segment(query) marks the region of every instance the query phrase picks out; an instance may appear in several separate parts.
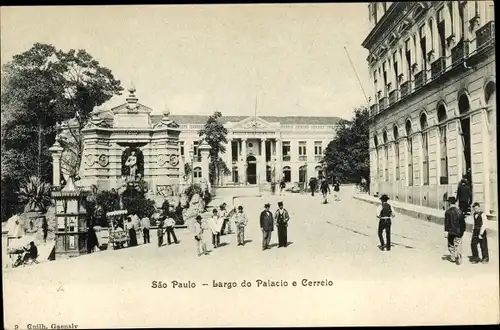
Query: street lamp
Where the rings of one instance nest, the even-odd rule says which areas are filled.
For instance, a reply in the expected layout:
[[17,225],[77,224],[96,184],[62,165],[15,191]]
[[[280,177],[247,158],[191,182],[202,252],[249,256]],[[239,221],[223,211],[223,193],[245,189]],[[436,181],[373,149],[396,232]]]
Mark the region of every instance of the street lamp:
[[189,152],[191,163],[191,183],[194,183],[194,151],[192,148]]

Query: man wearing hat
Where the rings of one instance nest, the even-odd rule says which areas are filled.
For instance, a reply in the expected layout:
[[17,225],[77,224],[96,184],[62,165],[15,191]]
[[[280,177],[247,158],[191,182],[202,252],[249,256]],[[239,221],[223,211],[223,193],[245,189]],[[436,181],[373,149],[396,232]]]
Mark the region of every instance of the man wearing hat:
[[460,265],[462,261],[462,238],[464,233],[466,229],[465,216],[462,212],[456,205],[456,198],[452,196],[448,198],[450,206],[445,213],[445,222],[444,226],[445,233],[445,237],[447,237],[448,243],[448,249],[450,253],[450,261]]
[[[387,202],[390,198],[385,194],[383,194],[380,199],[382,203],[379,209],[377,214],[377,218],[379,218],[378,233],[379,238],[380,242],[380,247],[379,247],[382,251],[386,250],[387,252],[391,250],[391,218],[395,217],[395,213],[393,211],[391,206]],[[383,234],[384,230],[386,234],[386,241],[384,244]]]
[[202,225],[202,217],[199,215],[195,217],[194,230],[195,235],[194,237],[197,243],[197,250],[198,256],[204,255],[208,255],[208,252],[204,238],[204,229]]
[[243,206],[239,205],[241,206],[238,206],[238,211],[234,216],[234,220],[236,225],[237,233],[237,245],[239,246],[243,246],[245,242],[244,239],[244,231],[246,224],[247,226],[248,220],[246,215],[243,211]]
[[276,224],[277,224],[278,236],[278,240],[279,242],[278,247],[287,247],[287,229],[289,218],[290,220],[289,214],[287,210],[283,208],[283,202],[281,201],[279,202],[278,203],[278,209],[275,214]]
[[263,251],[267,249],[269,249],[269,244],[271,239],[271,235],[274,228],[274,222],[273,215],[270,211],[270,204],[266,203],[264,207],[265,207],[264,211],[261,212],[260,217],[260,226],[263,234],[262,249]]

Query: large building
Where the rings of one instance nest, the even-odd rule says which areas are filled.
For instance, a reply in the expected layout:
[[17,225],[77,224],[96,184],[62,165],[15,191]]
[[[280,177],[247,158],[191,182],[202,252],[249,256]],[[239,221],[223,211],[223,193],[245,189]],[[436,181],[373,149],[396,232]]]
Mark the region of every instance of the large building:
[[[311,177],[316,177],[322,174],[323,170],[321,163],[326,146],[334,138],[336,125],[341,118],[335,117],[312,117],[300,116],[281,117],[259,116],[224,116],[220,119],[228,130],[226,152],[221,156],[228,168],[230,173],[223,176],[219,184],[226,185],[264,185],[273,181],[278,181],[282,178],[288,182],[305,182]],[[202,169],[199,148],[200,139],[198,132],[206,122],[209,116],[197,115],[171,115],[172,119],[179,124],[181,131],[179,138],[181,159],[185,162],[192,161],[188,151],[192,150],[194,174],[195,180],[202,177]]]
[[[94,109],[89,122],[83,130],[83,158],[79,168],[80,184],[87,187],[94,185],[105,190],[122,187],[126,184],[144,180],[155,194],[161,194],[179,183],[192,181],[197,182],[209,179],[209,152],[206,144],[200,145],[199,129],[203,128],[209,116],[197,115],[172,115],[167,111],[160,115],[153,114],[153,109],[139,103],[132,86],[125,103],[108,110]],[[281,117],[259,116],[224,116],[219,119],[228,130],[226,152],[219,155],[227,166],[228,172],[220,175],[219,185],[254,185],[260,188],[282,179],[288,182],[307,182],[309,178],[322,175],[323,169],[321,162],[325,149],[334,136],[339,117],[311,117],[301,116]],[[60,182],[60,171],[65,178],[76,168],[77,163],[71,148],[64,149],[61,144],[71,145],[73,138],[69,130],[71,123],[66,124],[52,150],[55,168],[53,181],[55,185]],[[186,172],[186,164],[190,164],[192,171]]]
[[498,201],[497,197],[496,96],[493,1],[437,1],[433,2],[373,2],[368,5],[371,30],[362,44],[369,52],[368,61],[371,86],[370,156],[371,180],[371,191],[388,194],[393,200],[440,209],[444,208],[443,196],[455,194],[459,180],[465,175],[471,183],[474,201],[481,203],[486,213],[496,219]]

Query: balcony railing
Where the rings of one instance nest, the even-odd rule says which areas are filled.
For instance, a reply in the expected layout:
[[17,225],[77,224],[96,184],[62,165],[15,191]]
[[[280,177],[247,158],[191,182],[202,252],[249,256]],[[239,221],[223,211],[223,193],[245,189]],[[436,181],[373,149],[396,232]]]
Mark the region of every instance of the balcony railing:
[[323,155],[315,155],[314,159],[315,159],[316,162],[318,162],[322,161],[323,157]]
[[464,58],[468,56],[469,50],[468,43],[466,43],[462,40],[457,43],[457,44],[451,51],[452,63],[453,65],[458,63]]
[[379,110],[380,112],[384,110],[387,106],[387,97],[384,97],[379,100]]
[[374,104],[370,107],[370,111],[371,115],[373,115],[377,114],[378,110],[378,104]]
[[421,71],[415,74],[415,88],[418,88],[424,85],[426,81],[426,71],[424,70]]
[[435,61],[431,64],[431,71],[432,79],[436,78],[444,72],[446,65],[446,59],[443,55],[443,57],[440,57]]
[[283,159],[281,160],[288,162],[291,160],[291,156],[289,155],[283,155]]
[[398,98],[398,90],[394,90],[389,93],[389,104],[391,105],[397,102]]
[[307,161],[307,156],[305,155],[299,155],[298,160],[301,161]]
[[410,83],[411,82],[407,81],[402,84],[401,85],[401,97],[404,97],[409,94],[410,90]]
[[495,30],[494,21],[490,21],[476,31],[476,42],[477,48],[479,48],[491,41],[495,42],[494,41],[495,35]]

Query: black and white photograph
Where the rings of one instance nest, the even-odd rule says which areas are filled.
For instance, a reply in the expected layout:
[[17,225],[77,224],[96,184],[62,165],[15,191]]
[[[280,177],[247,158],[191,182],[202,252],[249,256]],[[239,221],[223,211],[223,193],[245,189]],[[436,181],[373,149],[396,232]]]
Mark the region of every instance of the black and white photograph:
[[0,7],[1,83],[1,196],[3,311],[4,329],[104,329],[108,328],[271,327],[480,325],[500,323],[495,27],[494,1],[454,1],[121,5],[7,6]]

